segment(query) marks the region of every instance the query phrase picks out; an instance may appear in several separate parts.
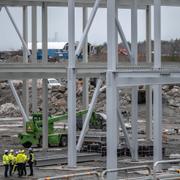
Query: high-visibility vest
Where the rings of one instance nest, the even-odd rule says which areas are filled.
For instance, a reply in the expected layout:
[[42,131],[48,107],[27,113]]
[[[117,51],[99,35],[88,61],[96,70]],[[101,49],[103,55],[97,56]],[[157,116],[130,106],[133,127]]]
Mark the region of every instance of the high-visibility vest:
[[17,155],[16,159],[16,163],[24,163],[24,158],[25,160],[23,153],[22,155],[21,153]]
[[14,153],[9,153],[8,158],[9,156],[9,162],[10,164],[14,164],[15,158],[14,160],[15,156],[12,154]]
[[29,156],[28,161],[30,162],[34,162],[35,160],[35,158],[34,153],[30,153]]
[[7,154],[4,154],[3,157],[3,165],[8,165],[9,163],[9,158]]
[[24,159],[23,158],[24,162],[24,163],[28,161],[28,158],[26,154],[22,154]]

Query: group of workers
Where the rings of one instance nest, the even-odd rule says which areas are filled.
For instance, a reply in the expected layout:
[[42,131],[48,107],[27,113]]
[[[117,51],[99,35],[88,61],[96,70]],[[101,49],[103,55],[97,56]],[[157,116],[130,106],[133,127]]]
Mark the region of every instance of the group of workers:
[[29,176],[33,176],[33,165],[35,161],[35,157],[32,148],[29,148],[28,150],[28,154],[27,156],[24,150],[14,151],[12,148],[10,151],[6,150],[4,151],[3,160],[3,164],[5,169],[4,170],[4,177],[12,176],[15,172],[16,171],[18,172],[18,176],[21,177],[24,175],[25,176],[27,175],[26,168],[26,163],[28,163],[30,169],[30,173]]

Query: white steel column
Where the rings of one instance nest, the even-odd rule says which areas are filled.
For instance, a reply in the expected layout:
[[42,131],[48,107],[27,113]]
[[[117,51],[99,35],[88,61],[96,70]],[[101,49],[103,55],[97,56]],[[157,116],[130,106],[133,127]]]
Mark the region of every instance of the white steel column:
[[75,59],[75,46],[74,48],[75,42],[75,0],[69,0],[68,3],[68,36],[69,50],[68,69],[68,75],[67,73],[68,81],[68,166],[71,167],[76,167],[77,160],[76,143],[76,75],[75,68],[76,64]]
[[[116,0],[107,0],[107,37],[108,55],[108,59],[107,66],[108,64],[107,71],[106,79],[107,87],[106,95],[107,105],[107,169],[113,169],[117,168],[117,149],[118,135],[117,128],[118,124],[117,119],[117,91],[115,79],[116,73],[115,75],[117,63],[117,44],[116,46],[117,41],[116,37],[117,39],[116,31],[117,33],[115,21],[116,15]],[[117,173],[115,172],[111,172],[113,173],[108,173],[107,178],[109,180],[113,180],[117,179]]]
[[[43,89],[42,87],[43,93],[43,149],[45,152],[48,148],[48,92],[47,79],[43,79]],[[47,16],[48,16],[47,13],[48,13],[47,4],[44,2],[43,1],[42,8],[42,56],[42,63],[47,64],[48,62],[48,54],[47,49],[48,39],[47,41],[48,33]]]
[[[153,135],[154,141],[153,139],[154,151],[154,162],[161,160],[162,160],[162,100],[161,85],[153,85],[153,92],[154,96],[153,101],[153,121],[154,119],[153,128]],[[161,68],[161,0],[154,0],[154,69],[157,69]]]
[[[149,84],[147,87],[146,85],[146,114],[146,139],[148,140],[152,140],[152,88]],[[146,10],[146,61],[147,63],[151,63],[152,62],[151,53],[151,6],[149,5],[147,5]]]
[[[132,127],[132,146],[133,150],[132,159],[133,161],[137,161],[138,159],[138,88],[139,87],[135,86],[133,87],[132,88],[132,101],[131,99],[132,105],[131,121]],[[133,64],[135,64],[135,66],[138,62],[137,61],[138,54],[137,41],[138,32],[137,31],[137,0],[134,0],[133,3],[131,11],[131,49],[133,60]]]
[[[23,97],[23,104],[27,117],[29,117],[29,85],[28,80],[23,80],[23,87],[22,91]],[[28,40],[28,8],[27,6],[23,6],[23,38],[26,44],[27,44]],[[28,63],[28,51],[27,51],[25,46],[23,43],[23,63]],[[25,127],[25,124],[24,125]]]
[[[31,60],[32,58],[32,63],[37,63],[37,8],[36,6],[32,6],[32,53]],[[32,79],[32,112],[36,112],[37,110],[37,81],[36,79]]]
[[[84,108],[86,108],[87,110],[89,103],[89,99],[88,88],[89,78],[86,78],[86,76],[83,80],[83,104]],[[83,61],[86,63],[88,63],[88,40],[87,35],[84,41],[83,52]],[[87,7],[83,7],[83,32],[85,28],[88,20],[88,9]]]

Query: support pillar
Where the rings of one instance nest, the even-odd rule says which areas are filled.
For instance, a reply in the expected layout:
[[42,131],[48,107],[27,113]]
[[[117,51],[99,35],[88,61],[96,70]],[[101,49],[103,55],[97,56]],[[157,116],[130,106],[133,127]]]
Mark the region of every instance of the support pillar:
[[[137,161],[138,159],[138,86],[134,86],[133,88],[132,86],[132,101],[131,99],[132,105],[131,121],[132,127],[132,146],[133,150],[132,157],[132,161]],[[137,38],[138,34],[137,30],[137,0],[134,0],[133,3],[131,11],[131,49],[133,61],[134,66],[135,65],[137,65],[138,61],[138,55]]]
[[[37,8],[36,6],[32,6],[32,53],[31,60],[32,58],[32,63],[37,63]],[[32,112],[36,112],[37,110],[37,100],[38,102],[37,93],[37,79],[32,79]]]
[[[152,139],[152,87],[149,85],[147,85],[146,88],[146,113],[147,111],[146,118],[146,139],[149,141],[153,140]],[[152,62],[151,53],[151,6],[149,5],[147,5],[146,10],[146,63],[150,63]]]
[[[107,169],[113,169],[117,168],[117,150],[118,134],[117,129],[118,124],[117,119],[117,92],[116,83],[115,78],[116,80],[116,73],[115,75],[117,64],[117,38],[117,33],[115,21],[116,15],[116,0],[107,0],[107,38],[108,56],[106,80],[107,86],[106,92],[107,110],[106,108],[107,114]],[[112,172],[107,174],[107,179],[109,180],[113,180],[117,179],[117,174],[116,172]]]
[[[83,106],[86,110],[88,108],[89,104],[89,97],[88,88],[89,78],[86,78],[86,76],[83,80]],[[88,40],[87,35],[84,41],[83,52],[83,59],[84,63],[88,63]],[[84,32],[88,19],[88,9],[87,7],[83,7],[83,30]]]
[[[43,89],[42,87],[43,93],[43,126],[43,146],[42,146],[44,151],[46,151],[48,148],[48,92],[47,79],[43,79]],[[47,41],[48,33],[47,17],[48,12],[47,5],[45,2],[43,2],[42,7],[42,56],[42,63],[47,64],[48,62],[48,54],[47,49],[48,39]]]
[[67,75],[68,79],[68,166],[71,167],[76,167],[77,163],[76,141],[76,77],[75,66],[76,62],[75,57],[75,50],[74,46],[75,42],[75,1],[73,0],[69,0],[68,3],[68,36],[69,50],[68,69]]
[[[23,80],[23,86],[22,90],[23,98],[23,106],[26,113],[27,117],[29,117],[29,89],[28,80]],[[28,8],[27,6],[23,6],[23,38],[26,44],[27,44],[28,40]],[[28,53],[26,48],[23,43],[23,63],[28,63]],[[25,129],[25,122],[23,125]]]
[[[162,100],[161,85],[153,85],[153,97],[154,95],[153,101],[154,99],[153,106],[153,121],[154,119],[153,128],[153,135],[154,141],[153,139],[154,151],[154,162],[162,160]],[[158,69],[161,68],[161,0],[154,0],[154,69]]]

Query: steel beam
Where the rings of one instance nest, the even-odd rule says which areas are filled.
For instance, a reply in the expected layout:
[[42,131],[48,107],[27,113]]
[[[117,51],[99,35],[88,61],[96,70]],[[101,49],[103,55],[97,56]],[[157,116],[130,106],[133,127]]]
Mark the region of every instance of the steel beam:
[[[83,103],[84,108],[87,109],[89,104],[89,92],[88,94],[89,90],[88,91],[89,83],[89,78],[83,78]],[[88,40],[87,35],[84,41],[83,50],[83,61],[84,63],[88,63]],[[88,19],[88,8],[84,7],[83,8],[83,30],[84,32]]]
[[16,91],[12,81],[10,80],[9,79],[8,83],[10,86],[12,92],[19,107],[22,115],[23,117],[23,122],[25,125],[28,120],[29,120],[27,115],[26,114],[26,113],[23,107],[19,97]]
[[153,99],[152,93],[152,89],[151,85],[147,85],[145,90],[146,92],[146,138],[148,141],[152,141],[152,97]]
[[121,127],[124,135],[127,146],[129,149],[131,153],[132,156],[133,153],[132,144],[129,137],[127,130],[125,126],[124,119],[123,118],[120,110],[118,106],[118,111],[117,109],[118,113],[118,117],[120,124]]
[[77,151],[80,151],[83,143],[86,131],[89,124],[89,122],[91,118],[93,111],[95,107],[96,101],[97,103],[97,98],[100,92],[101,91],[99,91],[102,84],[102,80],[100,79],[98,79],[97,83],[92,99],[90,105],[89,103],[89,108],[87,113],[86,116],[83,126],[83,127],[80,134],[78,142],[77,147],[76,146]]
[[[47,151],[48,147],[48,92],[47,79],[43,79],[43,89],[42,87],[43,93],[43,126],[43,146],[42,146],[44,151]],[[42,62],[43,64],[47,64],[48,62],[48,54],[47,50],[48,36],[48,27],[47,23],[48,11],[46,3],[43,3],[42,6],[42,30],[43,28],[42,35]]]
[[[22,6],[26,5],[33,6],[31,5],[41,6],[42,4],[42,2],[46,2],[48,6],[63,6],[67,7],[68,3],[68,1],[66,0],[32,0],[34,1],[28,0],[1,0],[0,3],[3,6],[7,5],[14,6]],[[94,3],[94,0],[85,0],[87,1],[81,0],[76,0],[75,6],[78,7],[93,7]],[[119,8],[123,8],[130,9],[132,4],[133,0],[119,0],[117,3],[117,7]],[[162,6],[180,6],[180,4],[179,0],[161,0],[162,2]],[[138,0],[138,8],[141,9],[145,9],[147,5],[153,5],[153,0]],[[102,0],[101,4],[100,2],[100,7],[105,8],[107,4],[106,1],[107,0]]]
[[[153,130],[153,134],[154,140],[153,138],[154,154],[154,162],[162,160],[162,98],[161,85],[153,85],[153,97],[154,95],[153,102],[153,118],[154,122]],[[161,0],[154,0],[154,69],[158,69],[161,68]]]
[[10,20],[12,23],[18,35],[18,36],[20,39],[23,45],[24,48],[25,46],[28,55],[30,55],[30,53],[28,49],[28,47],[20,32],[11,14],[8,8],[5,6],[5,9],[10,19]]
[[43,125],[42,136],[43,134],[42,139],[42,145],[43,151],[47,151],[48,149],[48,94],[47,79],[43,79],[42,84],[43,95],[42,96],[43,100],[42,105],[43,109],[42,107],[43,113]]
[[[132,93],[131,104],[132,102],[131,116],[132,134],[132,146],[133,150],[132,157],[132,161],[137,161],[138,159],[138,86],[134,86],[133,88],[132,86]],[[136,65],[137,65],[138,62],[137,57],[138,51],[137,44],[138,46],[137,39],[138,34],[137,29],[138,31],[137,26],[137,0],[134,0],[131,11],[131,45],[132,59],[132,63]]]
[[130,59],[130,62],[133,63],[133,59],[130,48],[129,47],[128,43],[125,36],[122,28],[120,23],[118,19],[118,16],[116,19],[116,25],[120,36],[123,43],[127,50],[129,59]]
[[[28,40],[28,8],[27,6],[23,6],[23,39],[25,43],[24,42],[23,45],[23,63],[27,64],[28,62],[28,52],[26,48],[26,45],[24,44],[27,44]],[[26,113],[29,118],[29,84],[28,80],[23,80],[23,93],[22,91],[23,97],[23,105]],[[24,126],[25,128],[25,123]]]
[[75,50],[74,46],[75,42],[75,0],[69,0],[68,3],[68,36],[69,50],[68,69],[67,75],[68,83],[68,166],[71,167],[76,167],[77,163],[77,159],[76,144],[76,77],[75,66],[76,66]]
[[83,34],[80,40],[77,48],[75,54],[78,55],[80,54],[82,47],[86,38],[90,28],[95,16],[99,6],[99,4],[101,0],[96,0],[90,15],[89,19],[83,32]]
[[154,68],[156,69],[161,67],[161,57],[160,59],[161,55],[161,0],[154,0]]
[[[149,141],[153,140],[152,139],[152,87],[148,85],[147,87],[146,85],[146,139]],[[151,54],[152,56],[151,47],[151,7],[149,4],[146,8],[146,61],[147,63],[151,63],[152,61]]]
[[[117,14],[116,11],[116,0],[107,0],[107,45],[108,49],[107,53],[107,68],[106,81],[107,87],[106,92],[107,110],[106,108],[107,114],[107,162],[106,160],[107,166],[106,164],[107,169],[112,169],[117,168],[117,150],[118,134],[117,109],[117,91],[115,77],[115,73],[117,66],[117,36],[116,32],[117,32],[115,20]],[[112,180],[117,179],[117,174],[116,172],[112,172],[107,175],[107,180]]]
[[[32,53],[31,57],[32,63],[37,63],[37,8],[36,6],[32,6]],[[32,79],[32,111],[35,112],[37,111],[37,98],[38,100],[37,93],[37,79]]]
[[162,97],[161,86],[159,85],[153,85],[153,117],[154,122],[153,125],[153,138],[154,154],[153,158],[154,162],[162,160]]

